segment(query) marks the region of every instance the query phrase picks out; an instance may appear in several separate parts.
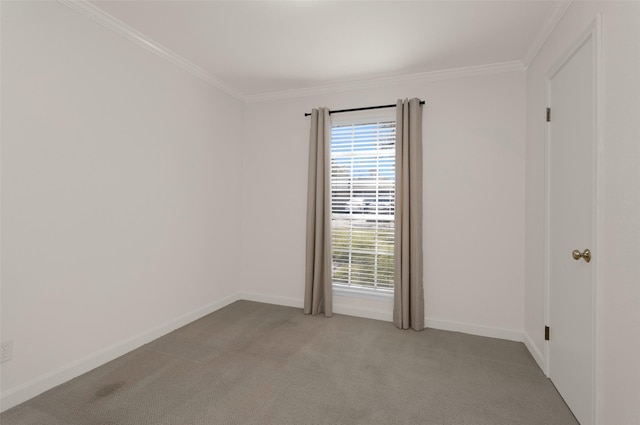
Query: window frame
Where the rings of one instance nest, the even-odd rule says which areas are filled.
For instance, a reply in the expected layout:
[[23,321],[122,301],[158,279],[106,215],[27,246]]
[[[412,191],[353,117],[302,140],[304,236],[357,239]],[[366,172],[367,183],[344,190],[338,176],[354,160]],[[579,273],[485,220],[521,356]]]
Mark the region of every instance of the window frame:
[[[394,122],[397,126],[395,109],[391,108],[388,110],[376,110],[352,112],[348,114],[332,115],[331,124],[332,135],[333,133],[333,128],[339,126],[346,126],[368,124],[376,122]],[[392,300],[394,295],[394,291],[393,287],[389,288],[358,286],[354,286],[337,283],[333,280],[333,269],[332,272],[332,286],[334,294],[342,296],[351,297],[362,298],[374,300]],[[394,229],[394,247],[395,245],[395,208],[393,217]],[[331,213],[331,220],[333,224],[333,213]],[[333,256],[333,239],[332,241],[332,258]],[[329,159],[333,159],[332,152]],[[394,194],[394,204],[395,202],[395,192]],[[394,166],[395,164],[395,155],[394,157]],[[331,182],[333,181],[330,176]]]

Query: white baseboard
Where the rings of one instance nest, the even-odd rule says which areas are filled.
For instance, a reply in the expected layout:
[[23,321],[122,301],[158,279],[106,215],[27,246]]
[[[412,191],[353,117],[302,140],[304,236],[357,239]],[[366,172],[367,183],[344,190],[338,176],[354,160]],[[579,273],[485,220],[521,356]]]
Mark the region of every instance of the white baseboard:
[[0,396],[0,412],[6,410],[30,399],[44,392],[106,363],[119,357],[179,328],[241,299],[240,294],[234,294],[174,319],[143,333],[105,348],[84,358],[37,377],[23,384],[3,392]]
[[[459,332],[520,342],[524,340],[524,331],[493,327],[445,320],[426,317],[425,322],[426,327],[443,330]],[[394,320],[392,311],[388,311],[368,309],[357,306],[335,303],[334,301],[333,309],[333,313],[378,320],[386,321],[390,322]],[[240,299],[258,302],[301,308],[303,308],[303,300],[292,298],[272,296],[254,293],[240,293]]]
[[254,293],[242,292],[238,294],[239,299],[249,301],[286,306],[290,307],[303,308],[303,300],[294,298],[273,296]]
[[[333,308],[333,312],[339,314],[384,321],[392,321],[392,313],[383,311],[362,308],[360,307],[336,303],[334,301]],[[240,293],[240,299],[271,304],[280,305],[299,308],[303,308],[304,301],[301,299],[282,297],[277,297],[254,293]]]
[[351,306],[338,304],[334,304],[333,308],[333,312],[337,314],[341,314],[351,316],[371,319],[384,321],[391,322],[393,321],[393,313],[391,312],[382,311]]
[[425,326],[429,328],[465,333],[479,336],[483,336],[508,340],[519,342],[523,342],[523,332],[519,330],[493,327],[468,323],[445,320],[427,317],[425,320]]
[[528,333],[526,331],[523,333],[524,337],[523,341],[528,350],[542,371],[546,373],[546,364],[543,353],[540,350]]

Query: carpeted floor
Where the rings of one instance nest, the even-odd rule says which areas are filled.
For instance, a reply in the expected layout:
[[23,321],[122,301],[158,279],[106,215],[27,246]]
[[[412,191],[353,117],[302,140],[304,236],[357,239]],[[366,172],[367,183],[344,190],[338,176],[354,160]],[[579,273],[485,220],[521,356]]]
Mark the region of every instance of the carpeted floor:
[[558,393],[535,363],[521,343],[428,329],[422,332],[400,331],[390,323],[339,315],[329,318],[304,316],[300,309],[243,301],[229,306],[3,413],[0,417],[1,425],[100,425],[323,424],[519,425],[571,425],[577,423]]

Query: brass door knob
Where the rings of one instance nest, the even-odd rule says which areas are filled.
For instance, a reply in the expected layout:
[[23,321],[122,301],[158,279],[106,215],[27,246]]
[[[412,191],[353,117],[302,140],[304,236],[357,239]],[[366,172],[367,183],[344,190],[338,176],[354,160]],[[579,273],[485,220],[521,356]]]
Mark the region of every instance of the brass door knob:
[[578,250],[574,250],[572,253],[572,257],[576,260],[578,260],[582,258],[588,263],[590,262],[591,258],[591,253],[589,249],[585,249],[582,253]]

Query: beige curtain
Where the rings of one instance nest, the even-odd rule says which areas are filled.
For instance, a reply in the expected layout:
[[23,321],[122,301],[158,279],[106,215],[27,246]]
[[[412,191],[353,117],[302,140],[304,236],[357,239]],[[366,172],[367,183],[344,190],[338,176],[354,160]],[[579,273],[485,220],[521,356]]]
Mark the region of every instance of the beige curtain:
[[401,329],[423,330],[424,326],[423,262],[422,245],[422,110],[419,99],[414,98],[410,100],[398,100],[397,105],[396,138],[396,190],[395,213],[394,290],[394,324]]
[[304,313],[315,315],[323,312],[326,317],[332,316],[331,245],[330,188],[330,162],[331,128],[329,112],[327,108],[312,109],[309,151],[309,164],[308,187],[306,241],[306,271]]

